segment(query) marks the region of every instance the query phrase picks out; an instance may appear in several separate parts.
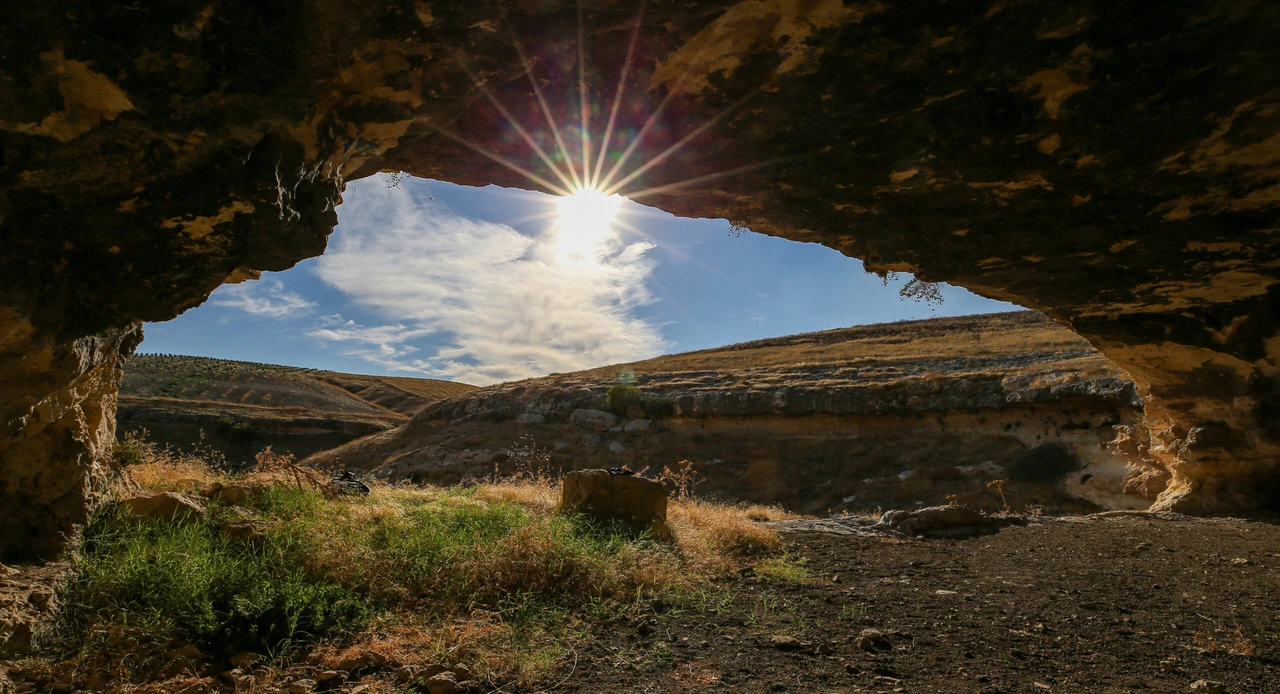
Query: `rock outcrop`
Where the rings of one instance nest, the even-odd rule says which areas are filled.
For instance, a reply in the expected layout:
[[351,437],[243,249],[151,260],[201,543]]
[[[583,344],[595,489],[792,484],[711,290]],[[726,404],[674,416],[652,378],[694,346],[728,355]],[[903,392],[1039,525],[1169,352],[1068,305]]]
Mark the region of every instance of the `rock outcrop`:
[[663,484],[631,474],[615,474],[608,470],[597,469],[574,471],[564,476],[559,507],[565,511],[581,513],[597,519],[622,521],[634,532],[648,533],[656,539],[667,540],[674,538],[667,522],[667,496]]
[[[141,321],[166,320],[203,301],[219,285],[283,269],[323,251],[345,181],[388,169],[461,183],[562,189],[571,183],[567,161],[597,162],[620,193],[678,214],[729,219],[755,231],[829,245],[882,272],[908,271],[1039,309],[1079,332],[1132,374],[1146,399],[1152,456],[1173,475],[1159,506],[1204,513],[1274,504],[1280,476],[1280,269],[1275,214],[1280,198],[1280,8],[1272,3],[1187,0],[1169,3],[1064,2],[905,3],[766,0],[709,0],[681,3],[547,2],[179,2],[140,5],[53,0],[0,7],[0,330],[1,451],[21,446],[68,451],[4,456],[5,552],[48,552],[59,532],[74,525],[102,452],[91,416],[32,429],[22,421],[37,404],[75,388],[74,400],[108,418],[114,390],[106,377],[94,396],[78,386],[96,368],[29,368],[44,355],[74,353],[88,339],[105,365]],[[597,138],[607,128],[618,83],[624,94],[603,160]],[[566,130],[561,154],[544,112]]]
[[[698,492],[782,506],[799,513],[856,512],[946,502],[950,494],[977,508],[1000,510],[1006,501],[985,484],[1001,477],[1010,483],[1004,491],[1017,510],[1036,505],[1053,512],[1148,508],[1168,480],[1168,472],[1144,458],[1146,443],[1136,386],[1081,338],[1034,312],[1023,312],[873,325],[772,339],[487,387],[433,405],[400,428],[312,456],[305,462],[334,469],[361,468],[382,479],[454,484],[500,472],[556,471],[621,465],[657,471],[687,459],[705,480]],[[633,383],[624,423],[608,411],[611,388],[622,377]]]

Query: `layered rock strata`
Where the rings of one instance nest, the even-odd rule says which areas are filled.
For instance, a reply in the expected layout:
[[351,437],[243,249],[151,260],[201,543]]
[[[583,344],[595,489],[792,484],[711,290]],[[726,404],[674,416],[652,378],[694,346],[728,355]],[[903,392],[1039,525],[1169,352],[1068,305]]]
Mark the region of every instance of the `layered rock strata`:
[[[996,1],[972,3],[703,0],[676,3],[341,1],[115,3],[56,0],[0,7],[0,332],[10,356],[21,362],[89,340],[107,348],[139,321],[167,320],[202,301],[222,282],[242,281],[323,252],[345,181],[389,169],[456,182],[559,189],[571,184],[566,162],[601,162],[620,192],[680,215],[727,218],[752,230],[831,246],[881,271],[908,271],[1042,310],[1081,334],[1133,375],[1146,401],[1152,455],[1173,475],[1160,507],[1204,513],[1255,508],[1275,503],[1280,452],[1280,268],[1275,215],[1280,189],[1280,8],[1273,3],[1188,0],[1166,3]],[[39,435],[49,451],[92,439],[92,420],[33,432],[17,422],[32,403],[70,388],[85,373],[50,368],[36,398],[15,386],[20,366],[8,366],[0,377],[5,449]],[[90,475],[92,454],[68,478],[63,461],[42,474],[38,496],[72,500],[57,490]],[[41,536],[57,533],[59,512],[15,512]],[[595,140],[607,125],[618,83],[625,88],[604,160]],[[6,546],[35,551],[24,530],[3,540]],[[93,398],[104,413],[112,407],[110,386]],[[544,112],[564,129],[562,154]],[[633,138],[640,143],[624,162],[620,154]]]
[[945,502],[952,493],[975,505],[999,509],[1005,501],[986,485],[997,478],[1007,480],[1006,497],[1021,509],[1035,504],[1052,511],[1147,508],[1163,488],[1169,474],[1145,458],[1142,405],[1133,383],[1079,338],[1033,311],[869,326],[772,339],[611,367],[487,387],[428,407],[405,426],[313,456],[306,461],[322,467],[363,469],[383,479],[455,484],[499,473],[555,473],[579,468],[628,466],[654,475],[687,459],[702,479],[698,493],[781,505],[798,512],[857,511]]

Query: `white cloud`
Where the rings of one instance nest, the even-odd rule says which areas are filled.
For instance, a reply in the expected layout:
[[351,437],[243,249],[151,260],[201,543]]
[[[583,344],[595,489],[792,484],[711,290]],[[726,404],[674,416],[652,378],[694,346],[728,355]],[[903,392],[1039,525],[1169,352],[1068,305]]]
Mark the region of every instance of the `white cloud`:
[[390,321],[385,325],[366,326],[334,317],[307,333],[313,337],[353,345],[348,353],[393,370],[484,384],[646,358],[661,353],[666,345],[656,327],[633,316],[633,310],[654,300],[645,285],[653,269],[648,244],[623,245],[614,235],[606,238],[590,259],[566,260],[556,247],[554,230],[532,238],[508,226],[463,218],[415,193],[415,184],[392,189],[376,177],[350,184],[339,212],[341,225],[315,268],[319,278]]
[[269,279],[222,286],[210,302],[216,305],[235,308],[256,316],[279,318],[287,315],[309,313],[317,304],[307,300],[298,294],[285,289],[283,283],[278,280]]

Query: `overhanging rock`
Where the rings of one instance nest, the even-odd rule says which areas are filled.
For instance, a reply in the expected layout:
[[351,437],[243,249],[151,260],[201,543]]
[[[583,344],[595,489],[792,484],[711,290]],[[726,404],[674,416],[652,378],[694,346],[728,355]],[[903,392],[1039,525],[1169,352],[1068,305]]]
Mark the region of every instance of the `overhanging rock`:
[[[611,180],[634,199],[683,215],[725,218],[755,231],[822,244],[863,259],[876,271],[909,271],[1041,310],[1078,331],[1131,373],[1142,389],[1153,443],[1148,455],[1173,473],[1159,507],[1205,513],[1275,504],[1280,453],[1280,262],[1276,218],[1280,181],[1280,8],[1273,3],[1206,0],[1154,3],[996,1],[985,3],[754,0],[635,4],[623,2],[192,2],[134,5],[53,0],[0,7],[0,402],[0,505],[35,530],[0,536],[0,554],[47,551],[62,528],[74,526],[90,493],[77,491],[106,453],[97,433],[115,405],[110,363],[138,321],[166,320],[203,301],[220,283],[249,279],[323,252],[345,181],[388,169],[456,182],[550,189],[566,185],[547,163],[584,161],[608,174],[633,136],[644,136]],[[604,133],[619,80],[624,94],[607,155],[576,137],[584,111],[594,139]],[[85,418],[58,404],[59,425],[30,429],[33,406],[61,402],[69,387]],[[30,367],[46,354],[72,354],[87,338],[98,356],[73,367]],[[14,446],[48,450],[46,473],[15,472]],[[562,158],[540,103],[562,128],[569,157]],[[77,386],[90,372],[102,375],[88,391]]]

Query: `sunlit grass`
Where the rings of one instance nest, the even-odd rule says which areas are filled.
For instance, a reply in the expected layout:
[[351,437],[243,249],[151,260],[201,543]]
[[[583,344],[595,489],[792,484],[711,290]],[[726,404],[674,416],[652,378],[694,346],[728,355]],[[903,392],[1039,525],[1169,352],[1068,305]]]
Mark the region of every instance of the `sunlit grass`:
[[[151,676],[165,661],[158,654],[181,645],[195,645],[218,659],[246,650],[280,659],[258,678],[263,687],[299,656],[331,668],[351,653],[373,650],[390,664],[465,664],[487,681],[536,686],[563,666],[581,640],[621,616],[640,613],[657,596],[679,604],[711,603],[710,580],[777,555],[782,546],[776,533],[751,519],[774,516],[780,511],[691,500],[672,500],[668,517],[678,540],[673,544],[628,535],[620,528],[557,512],[558,488],[553,480],[525,478],[457,488],[374,485],[368,497],[337,496],[275,470],[229,478],[192,457],[133,440],[121,447],[129,475],[120,495],[173,490],[196,497],[216,483],[244,485],[251,490],[244,502],[234,505],[206,499],[207,516],[186,524],[131,519],[107,503],[91,521],[60,599],[64,607],[58,627],[46,636],[46,652],[79,662],[82,671],[108,667],[125,643],[133,666],[114,675],[124,683]],[[251,523],[258,533],[252,540],[234,539],[221,529],[228,522]]]

